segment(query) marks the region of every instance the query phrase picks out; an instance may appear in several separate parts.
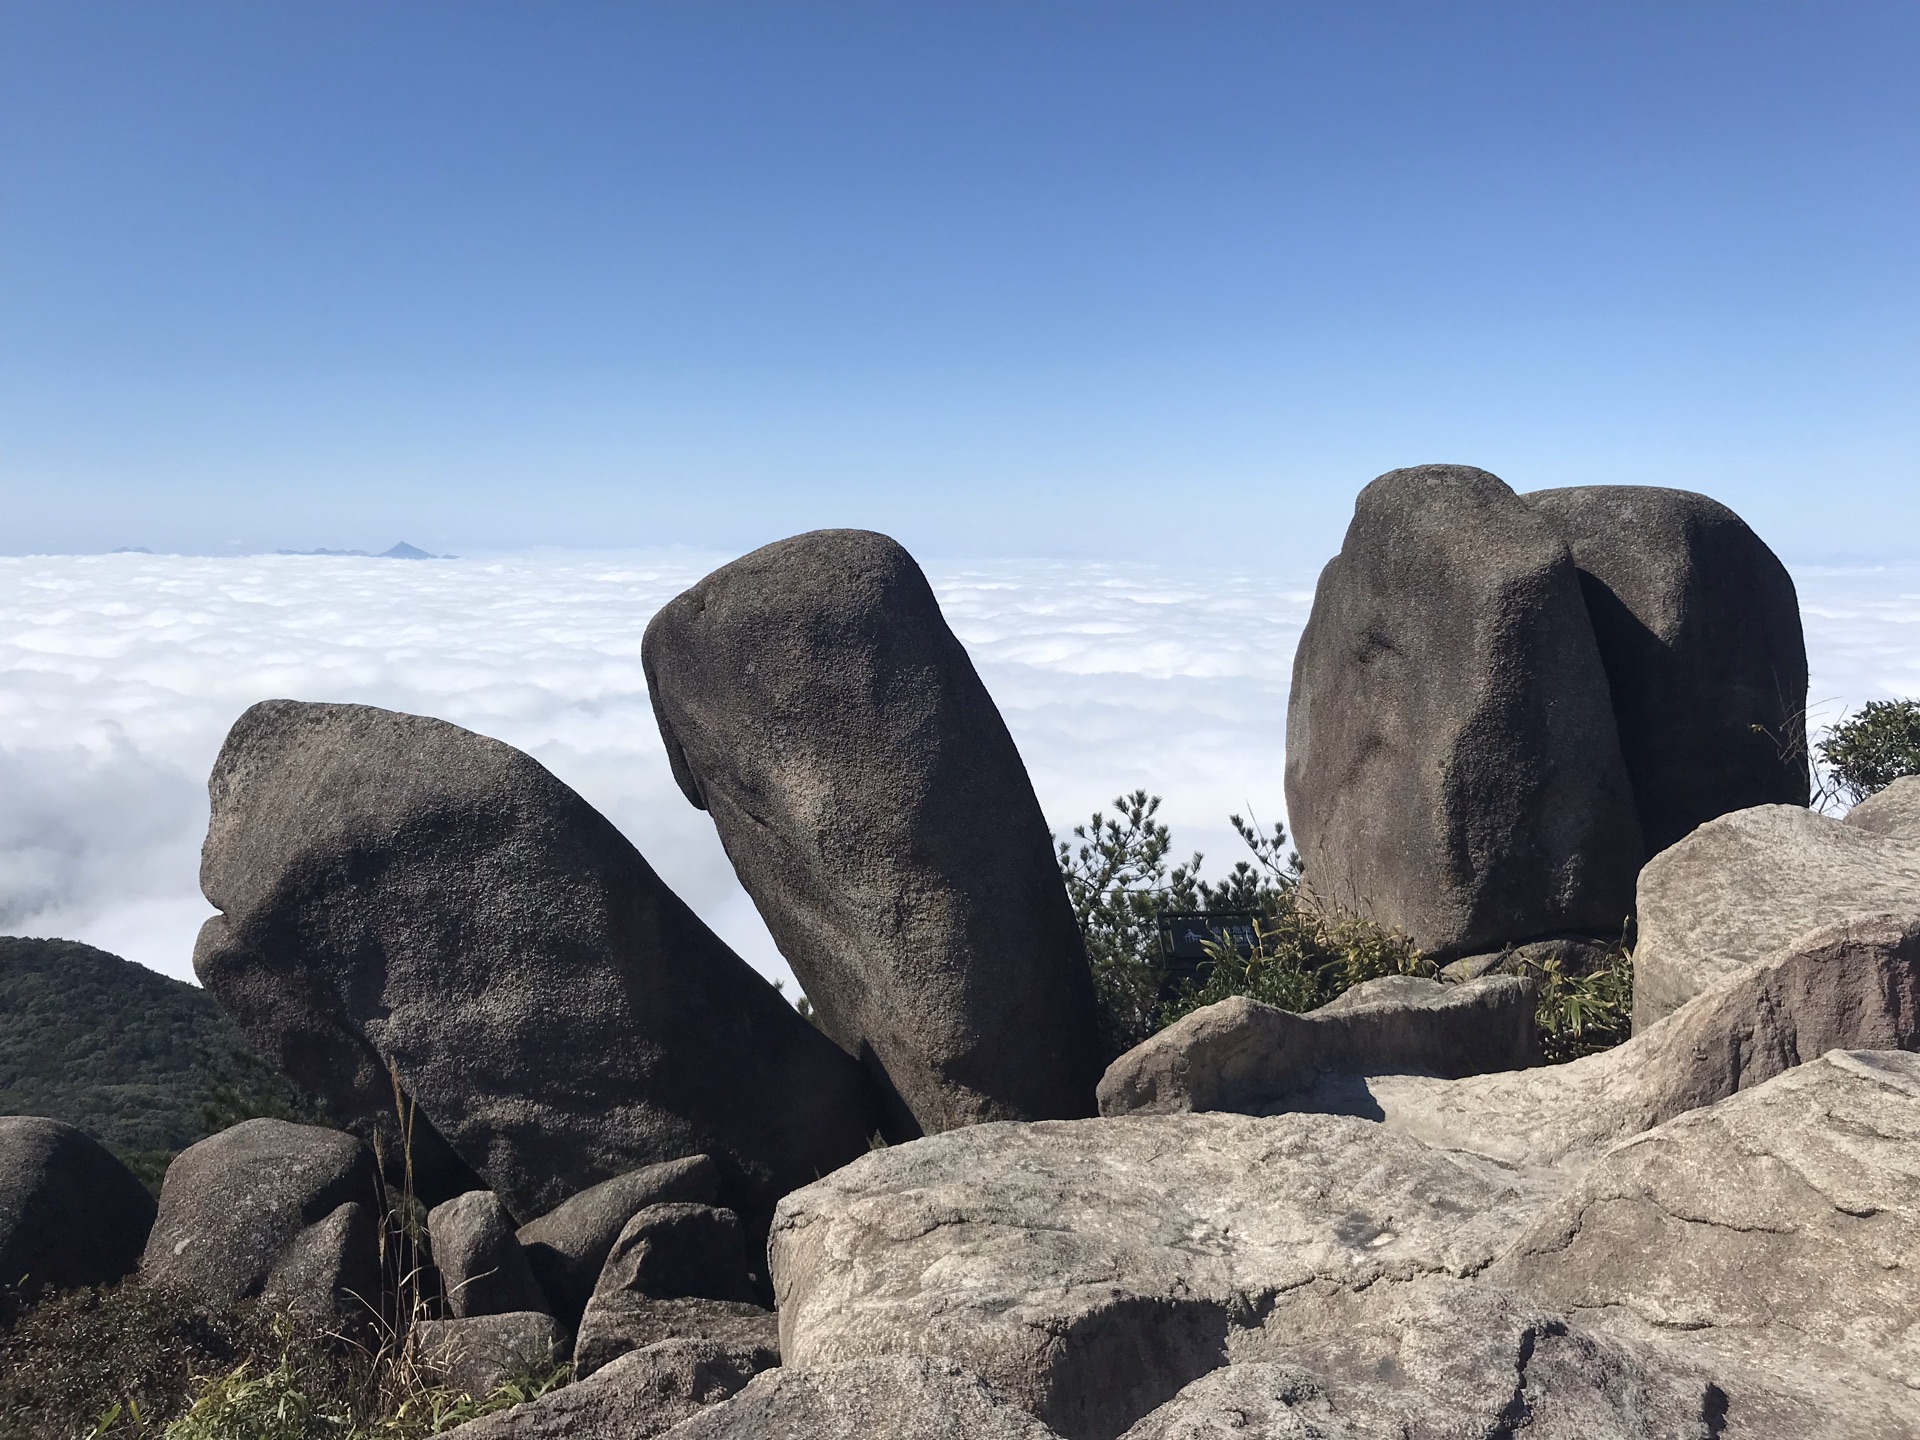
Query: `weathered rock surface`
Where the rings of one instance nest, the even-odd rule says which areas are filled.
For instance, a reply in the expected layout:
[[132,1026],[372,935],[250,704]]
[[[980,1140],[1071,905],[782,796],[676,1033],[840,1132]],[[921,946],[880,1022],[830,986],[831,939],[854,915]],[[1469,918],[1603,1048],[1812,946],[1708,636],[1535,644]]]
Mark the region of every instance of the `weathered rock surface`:
[[377,1302],[379,1282],[375,1220],[380,1200],[375,1162],[367,1144],[343,1132],[271,1119],[252,1119],[195,1144],[174,1159],[164,1180],[156,1217],[140,1266],[147,1282],[181,1290],[217,1310],[257,1296],[306,1316],[364,1317]]
[[890,1097],[890,1139],[996,1119],[1061,1118],[1091,1114],[1101,1066],[1089,967],[1053,855],[1051,836],[1012,738],[915,562],[896,542],[872,532],[830,529],[783,540],[723,567],[665,606],[648,627],[643,650],[649,689],[675,775],[691,802],[710,811],[732,863],[831,1036],[867,1064]]
[[1836,1048],[1920,1049],[1920,918],[1864,917],[1815,930],[1757,964],[1724,978],[1676,1012],[1616,1048],[1561,1065],[1449,1081],[1410,1076],[1339,1078],[1287,1099],[1285,1107],[1370,1115],[1431,1143],[1521,1167],[1578,1169],[1616,1142],[1761,1083]]
[[1452,981],[1467,981],[1497,974],[1526,975],[1550,966],[1568,975],[1584,975],[1608,963],[1612,958],[1609,944],[1595,939],[1582,937],[1558,937],[1507,947],[1501,950],[1462,958],[1441,967],[1441,978]]
[[655,1298],[696,1298],[738,1301],[750,1300],[754,1292],[748,1275],[746,1252],[737,1215],[728,1209],[685,1203],[664,1203],[648,1207],[631,1218],[610,1251],[594,1293],[621,1290]]
[[1712,1337],[1738,1353],[1795,1368],[1824,1364],[1866,1371],[1905,1388],[1920,1424],[1920,1135],[1920,1057],[1903,1051],[1834,1051],[1709,1108],[1688,1113],[1610,1149],[1534,1222],[1492,1272],[1563,1310],[1632,1315],[1651,1333],[1678,1331],[1696,1343]]
[[704,1299],[658,1299],[625,1289],[609,1288],[590,1303],[580,1326],[574,1353],[577,1374],[592,1375],[618,1357],[671,1339],[691,1339],[716,1344],[755,1370],[780,1364],[778,1321],[774,1311],[750,1303]]
[[1920,842],[1920,776],[1905,776],[1896,780],[1885,789],[1857,804],[1845,815],[1843,823],[1869,833]]
[[873,1153],[782,1201],[771,1237],[784,1363],[805,1368],[885,1354],[944,1357],[967,1367],[1067,1437],[1107,1440],[1227,1359],[1231,1332],[1258,1325],[1277,1297],[1320,1282],[1351,1288],[1427,1274],[1467,1276],[1485,1267],[1538,1206],[1538,1196],[1498,1168],[1470,1157],[1445,1154],[1373,1122],[1340,1116],[1292,1115],[1268,1119],[1214,1113],[980,1126]]
[[534,1376],[551,1367],[562,1352],[564,1337],[553,1317],[542,1311],[524,1311],[415,1322],[414,1333],[421,1360],[440,1376],[445,1387],[480,1399],[505,1383]]
[[669,1202],[711,1204],[719,1200],[721,1173],[708,1156],[696,1155],[653,1165],[608,1179],[567,1199],[553,1210],[519,1228],[518,1239],[556,1314],[568,1325],[576,1324],[595,1288],[609,1252],[632,1216],[651,1205]]
[[1645,854],[1604,671],[1571,553],[1551,525],[1494,476],[1471,467],[1435,465],[1388,472],[1362,490],[1341,551],[1324,569],[1294,661],[1286,744],[1286,803],[1310,886],[1323,900],[1408,934],[1423,951],[1445,960],[1565,931],[1616,936],[1633,907],[1633,876]]
[[1777,557],[1732,510],[1701,494],[1646,486],[1591,486],[1535,491],[1520,498],[1557,530],[1572,551],[1609,687],[1615,721],[1648,854],[1664,850],[1710,819],[1761,804],[1808,804],[1808,776],[1802,734],[1807,692],[1807,664],[1795,584]]
[[575,1191],[639,1166],[703,1151],[718,1162],[731,1203],[764,1213],[776,1196],[863,1151],[873,1125],[862,1073],[705,927],[613,826],[535,761],[510,747],[437,720],[357,706],[265,701],[237,721],[215,766],[201,885],[222,914],[205,923],[196,950],[196,971],[260,1052],[321,1098],[341,1121],[367,1123],[393,1109],[389,1064],[431,1123],[518,1216],[537,1215]]
[[449,1440],[649,1440],[706,1406],[730,1397],[764,1367],[738,1352],[705,1340],[671,1339],[623,1355],[592,1374],[536,1399],[470,1422],[447,1433]]
[[762,1373],[733,1398],[703,1410],[666,1433],[674,1440],[924,1440],[1055,1440],[1054,1431],[1006,1401],[992,1387],[954,1363],[922,1357],[888,1356],[799,1371],[783,1368]]
[[440,1276],[442,1294],[449,1314],[456,1318],[529,1311],[549,1311],[550,1306],[529,1265],[506,1208],[491,1191],[472,1191],[440,1204],[428,1214],[428,1227],[433,1259]]
[[0,1284],[31,1290],[41,1287],[66,1288],[110,1283],[136,1268],[154,1219],[156,1203],[120,1161],[80,1129],[56,1120],[25,1116],[0,1116]]
[[1311,1085],[1322,1072],[1373,1074],[1409,1072],[1453,1077],[1525,1067],[1538,1059],[1534,985],[1518,976],[1495,976],[1453,984],[1400,975],[1366,982],[1312,1013],[1293,1014],[1238,996],[1194,1011],[1112,1062],[1098,1090],[1102,1115],[1200,1110],[1253,1110],[1275,1098]]
[[1814,927],[1865,914],[1920,915],[1920,841],[1848,825],[1793,806],[1773,805],[1736,812],[1709,822],[1647,863],[1638,881],[1639,933],[1635,949],[1634,1026],[1638,1031],[1671,1012],[1720,977],[1749,966]]

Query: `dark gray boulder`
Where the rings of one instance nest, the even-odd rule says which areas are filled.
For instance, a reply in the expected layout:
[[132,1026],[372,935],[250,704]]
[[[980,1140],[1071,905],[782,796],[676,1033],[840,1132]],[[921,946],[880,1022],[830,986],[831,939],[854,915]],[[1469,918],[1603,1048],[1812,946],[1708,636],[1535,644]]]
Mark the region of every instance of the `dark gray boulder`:
[[607,1180],[567,1199],[551,1211],[521,1227],[517,1236],[535,1275],[557,1315],[568,1325],[577,1324],[594,1290],[611,1249],[630,1219],[648,1206],[670,1202],[713,1204],[719,1197],[721,1174],[709,1156],[697,1155],[645,1167]]
[[1571,549],[1608,680],[1614,716],[1648,854],[1657,853],[1719,815],[1763,804],[1807,805],[1809,780],[1805,749],[1807,662],[1796,591],[1790,575],[1772,551],[1732,510],[1701,494],[1647,486],[1590,486],[1534,491],[1520,498],[1553,526]]
[[632,1217],[610,1251],[595,1292],[618,1289],[658,1298],[695,1298],[742,1301],[755,1297],[738,1217],[731,1210],[695,1204],[669,1203],[651,1206]]
[[360,706],[270,701],[254,706],[234,725],[211,776],[212,817],[202,863],[202,889],[222,912],[204,925],[194,957],[197,973],[260,1052],[320,1098],[344,1124],[392,1113],[396,1077],[425,1117],[519,1217],[532,1217],[586,1186],[649,1163],[704,1151],[720,1165],[730,1203],[764,1214],[777,1196],[864,1151],[874,1123],[861,1070],[802,1019],[673,894],[613,826],[539,764],[511,747],[437,720]]
[[0,1286],[16,1286],[27,1291],[104,1284],[121,1278],[137,1266],[156,1212],[154,1199],[120,1161],[80,1129],[56,1120],[27,1116],[0,1116]]
[[1287,729],[1287,806],[1310,888],[1324,901],[1404,932],[1424,951],[1444,960],[1569,931],[1615,937],[1632,911],[1634,877],[1644,849],[1601,660],[1571,553],[1551,525],[1494,476],[1471,467],[1433,465],[1383,474],[1361,492],[1341,552],[1325,567],[1295,656]]
[[414,1322],[413,1334],[420,1360],[444,1388],[480,1399],[507,1382],[536,1377],[553,1366],[563,1353],[564,1337],[553,1317],[543,1312],[522,1311]]
[[781,1363],[777,1312],[751,1303],[705,1299],[656,1299],[629,1289],[611,1287],[596,1294],[581,1322],[573,1354],[578,1375],[592,1375],[628,1353],[671,1340],[694,1340],[718,1346],[752,1372]]
[[158,1211],[140,1267],[147,1283],[182,1291],[216,1311],[256,1296],[305,1316],[364,1316],[380,1302],[376,1220],[381,1200],[374,1157],[367,1144],[344,1132],[272,1119],[252,1119],[197,1143],[173,1159],[164,1181]]
[[1051,836],[1012,738],[916,563],[896,542],[873,532],[838,530],[808,533],[763,548],[720,569],[665,606],[648,627],[643,651],[649,689],[676,778],[691,801],[711,813],[731,860],[830,1036],[869,1065],[890,1096],[890,1139],[990,1120],[1090,1115],[1101,1066],[1089,967],[1052,850]]
[[457,1318],[531,1311],[549,1311],[550,1305],[535,1278],[504,1205],[490,1191],[472,1191],[436,1206],[427,1217],[431,1251],[449,1316]]

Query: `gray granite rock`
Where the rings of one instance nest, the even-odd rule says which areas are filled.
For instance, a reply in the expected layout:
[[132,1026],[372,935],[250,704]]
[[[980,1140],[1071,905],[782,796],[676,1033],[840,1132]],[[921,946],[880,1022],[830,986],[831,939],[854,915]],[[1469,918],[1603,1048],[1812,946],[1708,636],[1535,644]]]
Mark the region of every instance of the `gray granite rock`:
[[782,1369],[763,1372],[731,1399],[707,1408],[666,1433],[674,1440],[883,1440],[1057,1440],[1052,1430],[1006,1400],[991,1386],[953,1362],[917,1356],[890,1356],[857,1360],[801,1371]]
[[164,1179],[156,1217],[140,1264],[147,1283],[183,1291],[213,1309],[224,1309],[260,1295],[308,1317],[365,1317],[379,1302],[376,1218],[381,1200],[374,1158],[366,1143],[341,1131],[271,1119],[252,1119],[195,1144],[173,1159]]
[[1361,491],[1341,552],[1324,568],[1294,659],[1286,744],[1286,804],[1309,886],[1322,900],[1405,933],[1425,952],[1444,961],[1566,931],[1616,936],[1633,905],[1633,876],[1645,855],[1604,671],[1572,556],[1554,529],[1494,475],[1465,466],[1428,465],[1384,474]]
[[0,1116],[0,1284],[29,1291],[103,1284],[117,1280],[137,1267],[155,1216],[154,1199],[124,1165],[83,1131],[57,1120],[26,1116]]
[[543,1312],[524,1311],[415,1322],[413,1333],[421,1361],[447,1389],[481,1399],[508,1382],[536,1377],[553,1366],[563,1353],[564,1336],[553,1317]]
[[632,1216],[611,1249],[596,1286],[595,1294],[617,1290],[655,1298],[696,1298],[735,1301],[750,1301],[755,1294],[747,1269],[747,1258],[738,1219],[730,1209],[677,1202],[652,1205]]
[[1529,975],[1550,967],[1570,975],[1584,975],[1608,963],[1612,957],[1612,950],[1608,943],[1588,937],[1557,937],[1514,946],[1450,962],[1439,970],[1442,979],[1457,982],[1477,979],[1496,974]]
[[1262,1118],[1212,1113],[973,1127],[873,1153],[782,1201],[771,1238],[784,1363],[805,1368],[886,1353],[941,1357],[965,1366],[1067,1437],[1112,1437],[1228,1358],[1230,1333],[1258,1323],[1276,1296],[1319,1283],[1353,1288],[1425,1274],[1468,1276],[1483,1268],[1537,1208],[1541,1196],[1491,1164],[1440,1152],[1374,1122],[1319,1114]]
[[446,1433],[449,1440],[650,1440],[706,1406],[731,1397],[765,1366],[733,1349],[704,1340],[669,1339],[623,1355],[592,1374],[540,1397],[467,1423]]
[[1846,815],[1843,823],[1868,833],[1920,842],[1920,776],[1906,776],[1895,780],[1886,788],[1855,805]]
[[577,1373],[590,1376],[622,1355],[671,1339],[695,1339],[716,1344],[755,1370],[780,1364],[778,1320],[775,1312],[752,1303],[692,1298],[662,1299],[611,1287],[590,1301],[580,1326],[574,1352]]
[[1773,805],[1735,812],[1707,823],[1648,863],[1638,881],[1639,933],[1635,949],[1634,1024],[1636,1031],[1667,1015],[1717,979],[1752,964],[1815,927],[1863,914],[1920,915],[1920,841],[1848,825],[1793,806]]
[[517,1235],[536,1277],[563,1323],[576,1324],[593,1292],[609,1252],[629,1220],[643,1208],[665,1202],[715,1203],[720,1196],[720,1172],[708,1156],[697,1155],[664,1162],[614,1177],[573,1196],[548,1213],[522,1226]]
[[1286,1094],[1308,1087],[1324,1072],[1371,1074],[1409,1072],[1453,1077],[1490,1071],[1519,1069],[1538,1060],[1534,984],[1515,976],[1495,976],[1453,984],[1401,975],[1367,982],[1315,1011],[1299,1016],[1238,996],[1195,1011],[1112,1062],[1098,1088],[1102,1115],[1192,1110],[1255,1110]]
[[511,1215],[491,1191],[472,1191],[440,1204],[428,1214],[431,1250],[448,1314],[454,1318],[551,1309],[516,1236]]
[[578,1190],[642,1165],[705,1152],[720,1166],[729,1203],[763,1217],[778,1194],[864,1151],[874,1122],[861,1069],[822,1036],[692,914],[611,824],[526,754],[448,723],[361,706],[267,701],[246,711],[227,738],[211,778],[212,814],[202,865],[202,888],[221,912],[202,927],[195,970],[259,1051],[320,1098],[341,1122],[368,1125],[394,1109],[394,1074],[435,1129],[519,1217],[532,1218]]
[[1795,586],[1779,559],[1732,510],[1701,494],[1647,486],[1589,486],[1531,492],[1521,499],[1551,524],[1571,548],[1606,675],[1618,733],[1648,853],[1658,853],[1717,816],[1760,804],[1808,804],[1808,773],[1804,745],[1807,663]]
[[1905,1396],[1907,1426],[1920,1429],[1920,1190],[1920,1057],[1904,1051],[1834,1051],[1709,1108],[1692,1111],[1610,1149],[1532,1223],[1490,1273],[1574,1315],[1593,1314],[1628,1333],[1683,1336],[1691,1346],[1755,1361],[1789,1385],[1796,1372],[1865,1373]]
[[710,812],[731,860],[830,1036],[865,1062],[889,1098],[889,1139],[991,1120],[1091,1115],[1101,1066],[1090,970],[1053,853],[1051,835],[1007,728],[912,557],[890,538],[867,531],[827,529],[779,541],[723,567],[669,603],[649,624],[643,649],[649,689],[674,772],[689,800]]
[[1580,1170],[1610,1145],[1697,1108],[1714,1104],[1837,1048],[1920,1049],[1920,919],[1860,918],[1810,932],[1767,959],[1728,976],[1622,1046],[1561,1065],[1447,1081],[1408,1075],[1337,1080],[1287,1098],[1286,1107],[1370,1115],[1433,1144],[1526,1169]]

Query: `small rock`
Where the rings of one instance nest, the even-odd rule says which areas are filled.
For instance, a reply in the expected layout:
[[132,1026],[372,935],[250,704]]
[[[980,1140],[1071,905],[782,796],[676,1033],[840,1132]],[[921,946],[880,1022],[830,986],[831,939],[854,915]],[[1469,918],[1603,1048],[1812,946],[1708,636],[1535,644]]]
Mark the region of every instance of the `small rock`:
[[586,1310],[575,1345],[576,1373],[592,1375],[622,1355],[671,1339],[695,1339],[721,1346],[741,1364],[758,1370],[780,1364],[778,1317],[774,1311],[743,1302],[696,1299],[656,1299],[625,1290],[610,1289],[597,1295]]
[[56,1120],[25,1116],[0,1116],[0,1284],[30,1291],[43,1286],[60,1289],[110,1283],[136,1268],[157,1210],[152,1196],[120,1161],[80,1129]]
[[655,1298],[694,1298],[745,1301],[753,1296],[739,1222],[731,1210],[696,1204],[666,1203],[647,1207],[629,1220],[609,1253],[595,1292],[621,1290]]
[[515,1232],[512,1217],[491,1191],[472,1191],[440,1204],[431,1211],[427,1220],[432,1253],[449,1315],[456,1318],[551,1309],[544,1292],[538,1284]]
[[1845,815],[1843,823],[1872,834],[1920,842],[1920,776],[1903,776],[1882,790],[1857,804]]
[[1223,1366],[1190,1383],[1172,1399],[1139,1420],[1124,1433],[1120,1440],[1253,1440],[1359,1440],[1363,1436],[1334,1417],[1333,1408],[1317,1381],[1306,1372],[1291,1366],[1254,1361]]
[[1739,811],[1708,822],[1649,862],[1638,879],[1639,932],[1635,951],[1633,1022],[1636,1032],[1668,1014],[1721,977],[1751,965],[1815,927],[1866,914],[1920,915],[1920,841],[1839,822],[1794,806],[1772,805]]
[[1453,1077],[1526,1067],[1538,1059],[1534,983],[1514,976],[1494,976],[1455,984],[1399,975],[1367,982],[1315,1011],[1297,1016],[1243,997],[1233,997],[1189,1014],[1112,1062],[1099,1085],[1102,1115],[1203,1110],[1257,1110],[1329,1073],[1373,1074],[1411,1072]]
[[1557,937],[1509,947],[1499,951],[1464,958],[1441,967],[1441,979],[1454,982],[1478,979],[1493,974],[1530,975],[1550,966],[1568,975],[1585,975],[1609,962],[1613,952],[1605,942],[1585,937]]
[[763,1372],[733,1398],[703,1410],[666,1433],[673,1440],[890,1440],[1058,1440],[1053,1431],[1029,1414],[1008,1403],[993,1387],[954,1363],[920,1356],[890,1356],[845,1362],[802,1371],[780,1369]]
[[655,1204],[674,1201],[708,1204],[718,1202],[721,1179],[719,1170],[708,1156],[696,1155],[657,1164],[614,1177],[577,1194],[519,1229],[518,1239],[557,1316],[569,1325],[576,1324],[595,1288],[606,1258],[627,1222],[642,1209]]
[[421,1360],[448,1390],[482,1399],[504,1383],[533,1377],[552,1367],[562,1352],[564,1337],[554,1318],[543,1312],[524,1311],[441,1320],[416,1321],[413,1332]]
[[378,1304],[379,1278],[374,1219],[381,1198],[373,1154],[363,1141],[339,1131],[265,1118],[249,1120],[193,1145],[173,1160],[164,1180],[156,1218],[140,1266],[148,1283],[182,1290],[214,1310],[266,1293],[303,1314],[362,1316]]
[[1052,838],[1011,735],[913,558],[891,538],[861,530],[824,530],[779,541],[724,566],[667,604],[648,626],[643,651],[649,693],[675,775],[691,803],[709,811],[736,870],[831,1037],[865,1062],[889,1099],[890,1140],[991,1120],[1090,1116],[1101,1065],[1090,969],[1054,855]]
[[536,1399],[470,1422],[446,1433],[448,1440],[650,1440],[702,1408],[734,1395],[763,1367],[736,1350],[700,1339],[669,1339],[623,1355],[585,1377]]

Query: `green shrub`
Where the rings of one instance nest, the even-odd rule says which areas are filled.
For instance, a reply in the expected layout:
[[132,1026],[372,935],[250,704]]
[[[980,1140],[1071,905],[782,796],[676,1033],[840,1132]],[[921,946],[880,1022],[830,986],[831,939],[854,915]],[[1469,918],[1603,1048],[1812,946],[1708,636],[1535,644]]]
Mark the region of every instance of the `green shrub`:
[[1870,701],[1851,717],[1828,729],[1817,748],[1836,786],[1854,803],[1884,789],[1896,779],[1920,773],[1920,700]]
[[1542,963],[1528,965],[1528,972],[1539,977],[1541,987],[1536,1014],[1544,1062],[1559,1063],[1614,1047],[1630,1038],[1633,989],[1633,958],[1624,944],[1610,947],[1603,963],[1584,970],[1568,970],[1557,955]]

